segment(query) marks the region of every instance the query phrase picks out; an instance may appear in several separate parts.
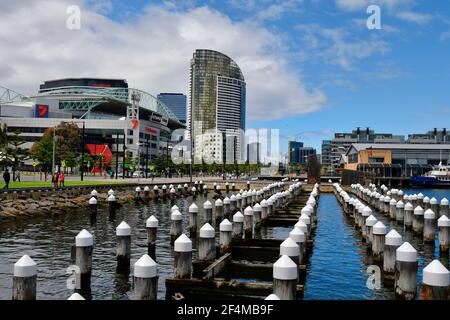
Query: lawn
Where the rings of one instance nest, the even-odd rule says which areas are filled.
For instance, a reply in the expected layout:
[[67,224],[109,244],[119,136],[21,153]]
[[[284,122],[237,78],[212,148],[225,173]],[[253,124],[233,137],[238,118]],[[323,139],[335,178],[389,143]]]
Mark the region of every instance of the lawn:
[[[109,179],[104,181],[94,181],[90,180],[82,181],[66,181],[64,186],[78,186],[91,185],[93,186],[98,185],[123,184],[128,182],[118,181]],[[25,182],[10,182],[9,188],[13,189],[18,188],[22,188],[43,187],[51,187],[52,185],[51,181],[44,182],[46,181],[29,181]],[[0,180],[0,188],[4,187],[4,182]]]

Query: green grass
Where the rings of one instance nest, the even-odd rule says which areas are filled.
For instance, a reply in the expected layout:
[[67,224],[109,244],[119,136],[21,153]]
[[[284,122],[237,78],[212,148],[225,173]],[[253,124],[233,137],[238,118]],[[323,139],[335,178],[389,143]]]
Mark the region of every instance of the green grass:
[[[76,186],[93,185],[91,186],[100,185],[121,184],[128,183],[126,182],[120,181],[108,179],[109,180],[101,181],[89,181],[91,180],[83,181],[67,181],[65,182],[65,186]],[[9,187],[13,189],[18,188],[44,187],[52,187],[53,185],[50,181],[44,182],[46,181],[28,181],[26,182],[10,182]],[[1,189],[4,185],[1,180],[0,185]]]

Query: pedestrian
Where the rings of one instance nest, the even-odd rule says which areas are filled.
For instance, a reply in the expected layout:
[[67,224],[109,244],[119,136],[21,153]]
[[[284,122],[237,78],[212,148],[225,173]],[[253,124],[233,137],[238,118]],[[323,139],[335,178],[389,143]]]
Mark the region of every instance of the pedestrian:
[[9,187],[10,178],[10,174],[8,168],[6,168],[5,173],[4,171],[3,178],[5,183],[5,187],[4,185],[3,189],[8,189]]
[[63,171],[61,171],[59,175],[59,181],[60,187],[65,187],[64,183],[65,181],[65,176]]
[[20,171],[17,171],[17,173],[16,178],[19,183],[20,181],[20,177],[21,179],[20,175]]
[[59,188],[58,187],[58,180],[59,176],[57,172],[54,172],[53,176],[52,177],[52,182],[55,189]]

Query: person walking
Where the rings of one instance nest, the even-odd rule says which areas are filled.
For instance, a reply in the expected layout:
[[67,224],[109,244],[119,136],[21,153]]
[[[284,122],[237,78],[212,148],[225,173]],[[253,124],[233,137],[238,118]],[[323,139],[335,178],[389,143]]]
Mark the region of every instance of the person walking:
[[20,171],[18,171],[16,177],[17,181],[20,182],[21,180],[20,181],[21,176],[20,175]]
[[65,181],[65,176],[63,171],[61,171],[59,175],[59,181],[60,187],[65,187],[64,183]]
[[53,182],[54,189],[58,189],[58,180],[59,176],[57,172],[54,172],[54,173],[52,177],[52,184]]
[[8,168],[6,168],[5,173],[4,171],[3,178],[5,183],[5,187],[4,185],[3,189],[9,189],[10,175]]

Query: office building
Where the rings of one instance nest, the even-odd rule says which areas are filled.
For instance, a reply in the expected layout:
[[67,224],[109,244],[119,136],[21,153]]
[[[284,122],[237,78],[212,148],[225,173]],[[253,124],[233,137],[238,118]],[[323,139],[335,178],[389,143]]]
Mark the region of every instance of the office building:
[[301,165],[303,166],[307,164],[307,160],[310,155],[315,154],[316,154],[316,150],[314,148],[308,147],[304,147],[304,145],[302,142],[290,141],[288,143],[288,162],[290,166],[294,166]]
[[166,105],[175,115],[181,123],[186,123],[187,103],[187,96],[181,93],[162,93],[158,94],[157,99]]

